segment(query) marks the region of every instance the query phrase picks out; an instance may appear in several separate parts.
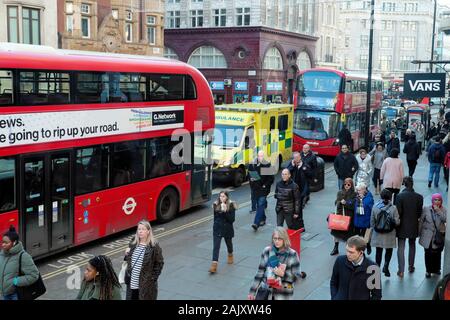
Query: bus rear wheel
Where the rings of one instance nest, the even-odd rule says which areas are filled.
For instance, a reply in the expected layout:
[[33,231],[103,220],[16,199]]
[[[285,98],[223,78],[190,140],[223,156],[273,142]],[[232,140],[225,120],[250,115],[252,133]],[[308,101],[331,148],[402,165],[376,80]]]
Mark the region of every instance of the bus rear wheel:
[[177,192],[173,188],[168,188],[163,190],[158,199],[156,211],[158,221],[163,222],[167,222],[173,219],[176,215],[178,213],[179,199]]
[[238,168],[235,172],[233,178],[233,186],[236,187],[240,187],[244,181],[245,179],[245,169],[241,168]]

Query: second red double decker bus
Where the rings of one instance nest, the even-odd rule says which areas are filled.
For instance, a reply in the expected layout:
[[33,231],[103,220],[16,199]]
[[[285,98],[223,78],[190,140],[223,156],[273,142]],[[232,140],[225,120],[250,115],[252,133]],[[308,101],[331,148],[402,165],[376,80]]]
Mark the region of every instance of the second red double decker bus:
[[[355,150],[364,145],[364,138],[367,80],[367,76],[347,73],[332,69],[316,68],[301,71],[297,79],[297,86],[295,99],[294,124],[294,151],[300,150],[305,143],[309,144],[313,151],[321,155],[336,156],[339,152],[339,146],[338,135],[344,124],[351,131],[353,143],[350,147]],[[382,93],[382,79],[378,77],[372,77],[372,91],[370,113],[370,132],[375,131],[378,127],[381,109]]]
[[[208,83],[198,70],[184,63],[167,59],[83,52],[74,52],[31,46],[0,44],[0,232],[13,225],[19,229],[26,249],[37,258],[103,237],[134,226],[141,219],[168,221],[178,212],[209,200],[211,195],[211,167],[209,163],[209,132],[214,128],[214,108],[212,96]],[[173,137],[176,130],[182,132],[183,143],[191,152],[178,150],[180,139]],[[174,161],[173,153],[179,153],[187,161]]]

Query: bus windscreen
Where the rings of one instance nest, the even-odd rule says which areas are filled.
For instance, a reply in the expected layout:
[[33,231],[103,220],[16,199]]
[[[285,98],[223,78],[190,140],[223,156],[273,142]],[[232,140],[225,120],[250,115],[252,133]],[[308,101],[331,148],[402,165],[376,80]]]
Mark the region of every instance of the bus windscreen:
[[342,79],[338,74],[332,72],[314,71],[306,72],[300,75],[298,79],[298,100],[299,106],[313,107],[316,109],[321,109],[334,110],[336,101],[337,94],[341,91]]

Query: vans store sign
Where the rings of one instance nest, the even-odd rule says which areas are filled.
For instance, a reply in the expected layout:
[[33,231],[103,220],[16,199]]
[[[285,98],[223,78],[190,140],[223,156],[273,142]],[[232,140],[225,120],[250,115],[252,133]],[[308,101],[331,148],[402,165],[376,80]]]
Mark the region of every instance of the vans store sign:
[[408,73],[404,75],[404,98],[413,98],[436,97],[445,97],[445,91],[446,73]]

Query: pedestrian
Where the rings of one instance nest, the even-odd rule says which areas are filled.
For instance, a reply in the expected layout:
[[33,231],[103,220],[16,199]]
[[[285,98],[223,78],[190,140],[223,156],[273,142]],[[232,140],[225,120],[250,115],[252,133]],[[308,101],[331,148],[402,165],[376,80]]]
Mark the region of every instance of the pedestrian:
[[222,238],[224,238],[227,248],[228,254],[227,263],[232,264],[234,263],[232,238],[234,237],[234,229],[233,224],[235,220],[235,212],[237,208],[236,204],[230,200],[229,194],[225,191],[221,191],[217,200],[213,204],[213,212],[214,216],[213,229],[213,250],[212,263],[209,272],[212,273],[216,273],[217,269],[220,249]]
[[126,295],[126,300],[157,300],[158,288],[157,280],[163,268],[164,262],[161,248],[154,237],[150,222],[143,220],[138,223],[136,234],[126,251],[125,259],[128,265],[125,280],[127,286]]
[[338,135],[339,143],[339,144],[341,147],[345,145],[350,148],[353,147],[352,138],[351,134],[346,125],[344,124]]
[[403,164],[402,160],[398,157],[399,155],[399,149],[395,148],[391,150],[390,155],[383,163],[380,173],[380,177],[383,182],[383,187],[387,189],[394,194],[394,203],[396,195],[400,192],[400,190],[403,181],[404,173]]
[[386,143],[386,150],[389,155],[392,149],[396,149],[400,150],[400,141],[396,135],[395,131],[392,130],[388,139]]
[[317,182],[317,160],[316,155],[312,152],[310,147],[308,144],[304,144],[302,150],[301,157],[303,162],[306,166],[305,173],[307,183],[306,184],[306,188],[304,192],[305,196],[302,203],[303,207],[306,205],[310,198],[310,186],[312,182]]
[[375,190],[375,195],[378,195],[380,192],[381,179],[380,176],[381,169],[384,161],[388,156],[386,151],[382,143],[378,143],[376,146],[370,153],[373,164],[374,170],[373,177],[372,179],[374,184]]
[[121,286],[120,284],[109,257],[103,255],[99,255],[89,260],[84,273],[84,278],[81,284],[80,290],[76,299],[79,300],[122,300],[121,291]]
[[432,300],[443,300],[450,301],[450,273],[449,273],[441,279],[438,283],[434,292]]
[[408,239],[409,248],[408,261],[408,270],[410,273],[414,272],[416,245],[416,239],[419,234],[419,220],[422,214],[423,200],[423,196],[413,190],[414,181],[412,177],[405,177],[403,180],[403,184],[405,188],[397,197],[395,204],[396,208],[397,208],[400,220],[400,224],[397,228],[396,233],[398,240],[398,248],[397,252],[398,262],[398,270],[397,275],[402,279],[404,275],[405,263],[405,253],[406,239]]
[[376,264],[381,267],[383,249],[385,249],[385,259],[382,271],[386,277],[390,277],[389,265],[392,257],[393,250],[396,246],[396,232],[395,227],[399,225],[400,223],[399,215],[396,207],[391,203],[392,193],[387,189],[383,189],[381,193],[381,199],[373,206],[371,218],[371,226],[372,230],[371,239],[371,245],[376,248]]
[[[377,144],[382,143],[381,140],[381,136],[378,134],[377,133],[374,137],[373,141],[371,142],[370,147],[369,149],[372,150],[377,147],[376,146]],[[384,144],[383,145],[384,147]]]
[[[331,300],[381,300],[382,296],[380,273],[375,271],[375,278],[371,282],[369,277],[372,277],[375,269],[378,268],[374,262],[364,255],[366,247],[366,241],[360,236],[356,235],[349,238],[346,245],[346,255],[339,256],[334,263],[330,284]],[[375,284],[369,287],[368,283]]]
[[405,133],[405,135],[404,140],[406,144],[409,140],[412,134],[412,132],[411,128],[408,128]]
[[425,256],[426,276],[427,278],[431,277],[431,274],[441,275],[441,255],[444,248],[445,234],[445,225],[447,221],[447,210],[442,204],[442,198],[441,194],[437,193],[432,195],[432,205],[424,207],[419,223],[419,232],[420,236],[419,241],[420,245],[425,248]]
[[371,254],[370,235],[370,222],[372,210],[374,203],[373,196],[364,183],[361,183],[356,186],[357,197],[356,198],[355,205],[354,220],[355,234],[365,238],[365,240],[368,240],[367,245],[367,254],[370,255]]
[[290,240],[287,231],[282,227],[276,227],[272,233],[272,243],[264,249],[261,255],[260,263],[248,296],[248,300],[254,300],[257,296],[258,290],[268,290],[271,294],[271,299],[276,300],[290,300],[294,293],[294,284],[300,271],[300,264],[299,257],[296,251],[291,248]]
[[435,122],[433,121],[431,121],[430,126],[427,131],[426,133],[425,140],[427,141],[438,134],[438,129]]
[[358,164],[358,170],[356,174],[356,185],[360,184],[361,183],[365,184],[368,187],[370,184],[370,179],[372,175],[373,167],[371,157],[367,152],[368,151],[364,148],[360,148],[359,153],[356,157]]
[[417,164],[417,160],[419,159],[421,151],[419,145],[416,141],[416,137],[414,133],[411,136],[405,144],[403,150],[404,153],[406,154],[407,162],[409,170],[409,177],[413,177]]
[[292,179],[299,188],[301,200],[302,208],[305,202],[304,198],[306,197],[308,186],[307,176],[306,173],[308,170],[307,165],[303,161],[301,154],[298,152],[293,152],[293,160],[288,164],[287,168],[290,172]]
[[266,221],[266,217],[265,210],[267,207],[267,197],[270,192],[271,186],[274,180],[270,162],[265,160],[264,155],[264,151],[260,150],[256,159],[249,166],[250,187],[253,191],[255,195],[257,207],[256,208],[256,213],[252,227],[256,232],[259,227],[265,225]]
[[444,179],[445,177],[447,188],[446,186],[446,191],[448,191],[449,180],[449,176],[450,160],[450,152],[447,152],[444,161]]
[[434,176],[434,186],[436,189],[439,185],[440,173],[441,166],[444,162],[446,153],[442,142],[441,138],[437,138],[434,144],[429,148],[428,153],[428,160],[430,164],[429,170],[428,183],[428,187],[431,188],[432,181]]
[[[282,180],[276,184],[275,195],[275,199],[277,199],[276,206],[275,210],[277,214],[277,226],[283,227],[285,220],[289,229],[297,229],[299,228],[294,228],[294,224],[303,227],[303,221],[301,199],[299,188],[291,178],[290,172],[287,168],[282,170]],[[299,223],[295,223],[295,221],[299,221]]]
[[440,128],[439,132],[439,136],[441,140],[445,138],[445,136],[449,133],[450,129],[450,124],[449,126],[448,120],[445,119],[443,122],[443,124]]
[[356,198],[356,193],[355,193],[353,180],[350,178],[346,178],[344,182],[342,190],[338,191],[337,196],[335,203],[336,207],[336,214],[350,216],[350,224],[348,230],[346,231],[331,230],[331,234],[334,238],[334,247],[330,254],[331,255],[337,255],[339,252],[338,248],[339,246],[339,240],[345,241],[349,238],[354,235],[354,222],[353,224],[354,209]]
[[[17,293],[17,287],[21,287],[28,286],[36,282],[39,278],[39,272],[30,254],[29,254],[24,250],[22,242],[19,240],[19,236],[14,227],[12,225],[7,232],[3,234],[2,243],[2,249],[0,252],[0,268],[1,272],[0,277],[0,293],[4,300],[19,300],[19,297]],[[19,274],[20,270],[22,274]],[[19,267],[19,262],[21,263]]]
[[358,162],[353,154],[349,152],[349,149],[347,145],[342,145],[340,153],[336,157],[334,161],[334,168],[338,178],[338,189],[341,190],[345,179],[349,178],[353,179],[354,174],[358,171]]
[[435,122],[431,122],[430,127],[427,131],[426,136],[426,141],[428,142],[431,138],[435,137],[438,133],[438,130],[436,126]]
[[416,140],[419,145],[420,153],[421,155],[424,148],[425,144],[425,129],[424,125],[420,122],[418,122],[417,128],[415,132]]

